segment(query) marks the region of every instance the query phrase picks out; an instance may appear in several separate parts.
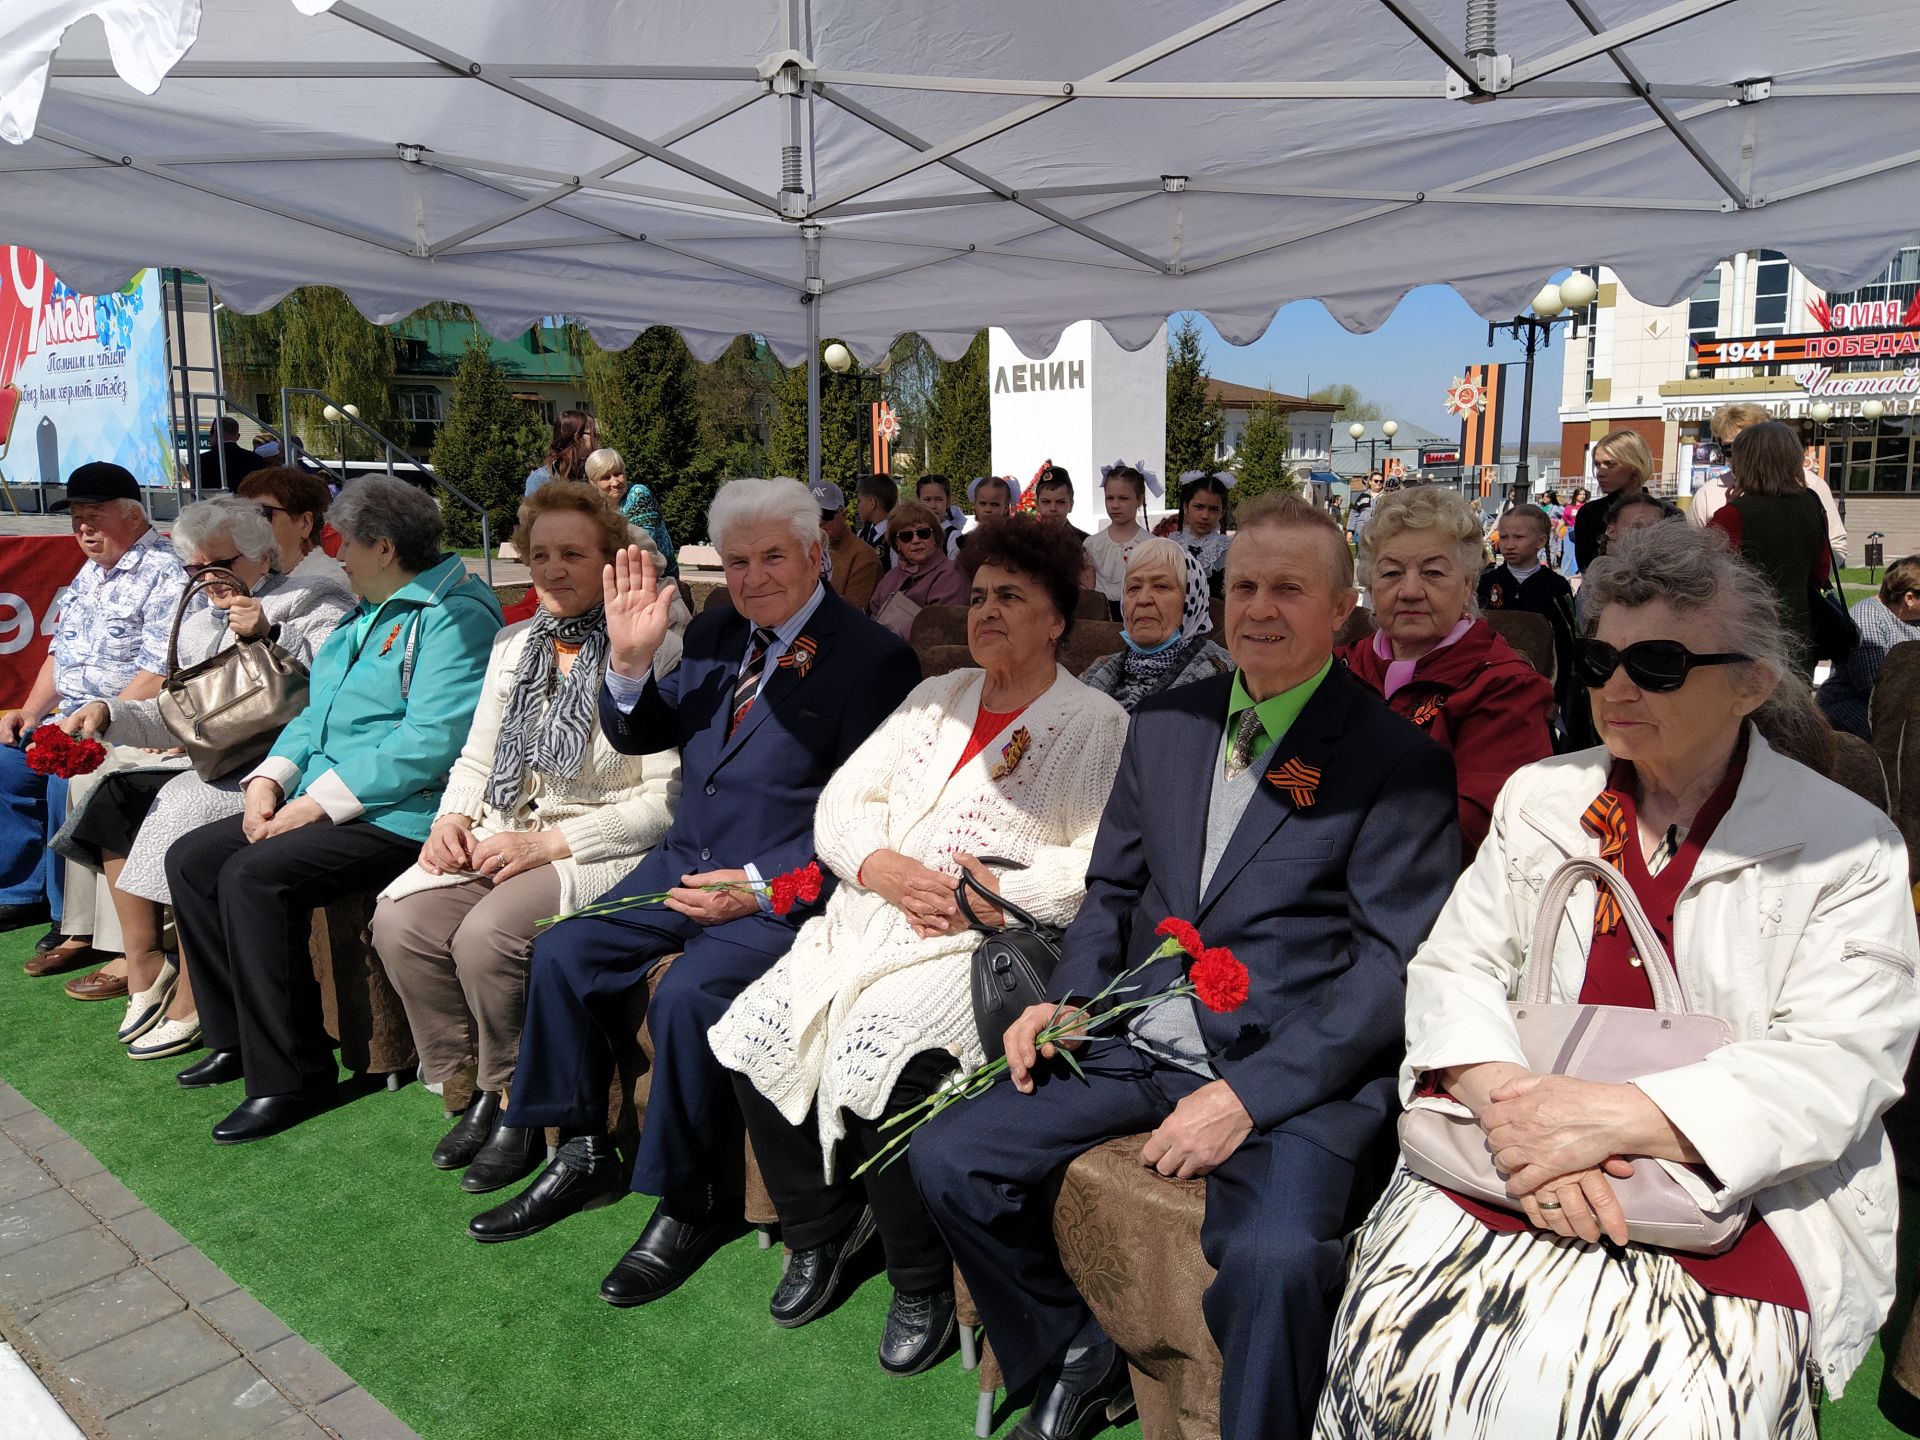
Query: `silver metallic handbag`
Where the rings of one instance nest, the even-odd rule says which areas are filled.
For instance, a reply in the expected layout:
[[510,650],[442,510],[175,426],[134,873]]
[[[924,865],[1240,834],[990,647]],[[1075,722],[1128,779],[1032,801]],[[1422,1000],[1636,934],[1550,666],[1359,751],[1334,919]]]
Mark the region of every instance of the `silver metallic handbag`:
[[160,715],[202,779],[210,782],[256,763],[268,753],[282,728],[306,707],[310,679],[305,668],[270,639],[242,639],[195,665],[179,669],[178,644],[181,625],[193,596],[213,583],[226,584],[247,595],[247,584],[230,571],[215,569],[203,572],[188,585],[179,602],[169,640],[166,677],[158,701]]
[[[1521,998],[1508,1004],[1529,1071],[1617,1084],[1697,1062],[1733,1039],[1728,1025],[1716,1017],[1690,1012],[1661,942],[1623,875],[1606,861],[1578,856],[1562,864],[1545,884],[1519,987]],[[1550,1002],[1553,940],[1574,889],[1590,877],[1611,887],[1654,993],[1654,1009]],[[1743,1200],[1725,1212],[1704,1211],[1673,1172],[1680,1167],[1659,1160],[1630,1156],[1635,1172],[1627,1179],[1608,1179],[1623,1207],[1632,1241],[1679,1251],[1714,1255],[1732,1246],[1746,1225],[1751,1202]],[[1405,1163],[1416,1175],[1473,1200],[1510,1211],[1520,1209],[1494,1165],[1484,1132],[1458,1101],[1418,1100],[1399,1119],[1398,1136]]]

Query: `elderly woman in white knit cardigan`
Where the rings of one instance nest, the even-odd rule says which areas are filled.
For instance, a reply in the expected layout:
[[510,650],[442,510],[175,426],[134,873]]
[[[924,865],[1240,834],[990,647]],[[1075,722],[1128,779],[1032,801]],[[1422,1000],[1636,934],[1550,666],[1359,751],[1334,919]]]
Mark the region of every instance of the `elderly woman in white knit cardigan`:
[[[438,1169],[464,1169],[462,1189],[479,1194],[520,1180],[544,1159],[542,1132],[502,1124],[505,1097],[517,1061],[530,953],[540,920],[583,907],[621,878],[669,827],[679,788],[677,752],[626,757],[611,748],[600,731],[596,703],[607,652],[602,576],[628,537],[625,521],[596,489],[578,482],[550,481],[524,502],[515,544],[528,563],[539,606],[533,618],[498,632],[467,744],[452,768],[435,823],[416,863],[382,892],[372,926],[375,946],[404,1004],[427,1082],[445,1084],[448,1107],[460,1116],[433,1153]],[[679,637],[670,635],[655,664],[665,672],[679,661]]]
[[[903,1164],[847,1177],[885,1142],[879,1123],[931,1093],[947,1077],[984,1059],[970,1007],[969,958],[977,942],[957,902],[961,870],[1047,924],[1065,926],[1081,904],[1092,846],[1123,746],[1128,717],[1116,703],[1078,683],[1055,659],[1078,597],[1079,547],[1071,534],[1015,519],[981,526],[961,552],[969,576],[968,646],[979,665],[924,682],[842,767],[821,794],[815,846],[839,880],[822,915],[805,924],[789,952],[741,995],[709,1036],[718,1059],[732,1070],[755,1153],[793,1254],[771,1306],[776,1323],[799,1326],[831,1306],[845,1259],[878,1229],[895,1293],[879,1351],[883,1369],[914,1374],[939,1361],[956,1335],[950,1259]],[[1003,923],[999,907],[976,896],[971,902],[985,924]]]

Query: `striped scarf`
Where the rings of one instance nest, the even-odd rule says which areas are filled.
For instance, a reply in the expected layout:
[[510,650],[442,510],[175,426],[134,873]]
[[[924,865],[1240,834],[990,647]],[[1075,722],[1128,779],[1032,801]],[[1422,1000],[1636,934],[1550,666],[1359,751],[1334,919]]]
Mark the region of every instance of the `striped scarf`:
[[[488,788],[489,804],[509,815],[518,807],[529,767],[557,780],[576,777],[586,758],[595,719],[597,694],[609,647],[603,606],[597,605],[580,616],[560,618],[543,608],[536,610],[504,711]],[[574,665],[547,702],[557,668],[557,643],[579,646]]]

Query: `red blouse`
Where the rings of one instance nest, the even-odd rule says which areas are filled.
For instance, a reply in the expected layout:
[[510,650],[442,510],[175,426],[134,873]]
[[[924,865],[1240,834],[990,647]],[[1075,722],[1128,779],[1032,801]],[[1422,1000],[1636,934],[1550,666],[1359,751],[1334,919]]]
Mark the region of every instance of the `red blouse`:
[[982,704],[980,708],[968,744],[951,774],[956,774],[987,748],[1025,710],[1025,705],[1008,712],[992,712]]
[[[1744,768],[1745,740],[1724,780],[1706,802],[1669,860],[1657,875],[1650,872],[1638,841],[1636,808],[1631,792],[1631,766],[1616,762],[1605,793],[1618,802],[1624,821],[1625,844],[1615,860],[1664,946],[1660,962],[1673,967],[1673,930],[1676,905],[1692,876],[1702,850],[1731,804]],[[1709,1293],[1776,1304],[1803,1311],[1809,1308],[1805,1291],[1789,1256],[1762,1217],[1755,1214],[1733,1246],[1715,1257],[1674,1253],[1678,1266]],[[1595,928],[1579,1003],[1652,1009],[1652,988],[1623,922],[1608,933]],[[1523,1216],[1482,1205],[1451,1192],[1447,1194],[1496,1233],[1514,1233],[1530,1227]]]

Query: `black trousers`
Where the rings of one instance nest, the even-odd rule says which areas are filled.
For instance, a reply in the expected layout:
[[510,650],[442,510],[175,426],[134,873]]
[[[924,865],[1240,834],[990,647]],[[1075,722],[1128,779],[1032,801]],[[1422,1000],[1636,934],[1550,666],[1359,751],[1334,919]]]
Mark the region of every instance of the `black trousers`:
[[[1057,1062],[1036,1072],[1036,1092],[1023,1096],[1007,1083],[951,1108],[917,1134],[910,1148],[915,1179],[973,1294],[1010,1390],[1022,1388],[1058,1361],[1088,1316],[1087,1307],[1063,1268],[1053,1237],[1048,1178],[1072,1158],[1103,1140],[1153,1128],[1205,1080],[1197,1074],[1153,1061],[1120,1039],[1100,1039],[1083,1051],[1084,1083]],[[1302,1138],[1278,1129],[1252,1135],[1207,1178],[1202,1252],[1218,1274],[1201,1301],[1206,1321],[1223,1355],[1222,1440],[1307,1436],[1323,1383],[1332,1321],[1343,1283],[1344,1232],[1357,1184],[1356,1165]]]
[[324,820],[253,844],[246,841],[238,815],[185,834],[168,850],[166,865],[178,933],[191,970],[193,989],[207,1047],[242,1052],[248,1096],[280,1095],[335,1082],[339,1077],[308,952],[311,911],[341,896],[376,893],[418,857],[419,844],[361,820],[338,826]]
[[955,1068],[954,1056],[944,1051],[925,1051],[909,1060],[877,1120],[866,1120],[843,1108],[844,1135],[836,1150],[834,1182],[825,1180],[819,1131],[812,1111],[796,1127],[742,1075],[733,1071],[732,1080],[760,1172],[780,1218],[784,1241],[795,1251],[826,1243],[854,1223],[863,1204],[871,1205],[885,1254],[890,1283],[898,1292],[917,1293],[951,1288],[951,1257],[916,1188],[904,1153],[884,1168],[870,1170],[858,1180],[847,1178],[893,1137],[881,1124],[929,1096]]

